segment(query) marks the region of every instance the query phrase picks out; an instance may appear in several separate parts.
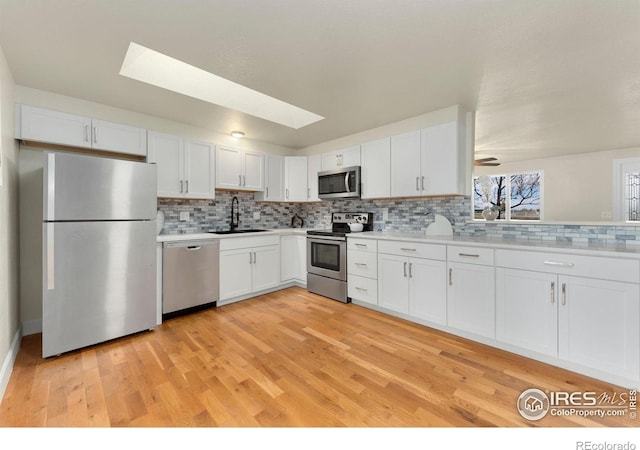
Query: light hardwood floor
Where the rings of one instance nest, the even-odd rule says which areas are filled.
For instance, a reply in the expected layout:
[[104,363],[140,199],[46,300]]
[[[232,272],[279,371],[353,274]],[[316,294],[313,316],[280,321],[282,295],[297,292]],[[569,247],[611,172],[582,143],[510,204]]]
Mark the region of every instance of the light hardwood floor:
[[14,427],[70,426],[121,427],[206,427],[221,426],[320,427],[539,426],[638,426],[636,419],[618,418],[546,417],[537,422],[526,421],[517,413],[516,400],[523,390],[534,387],[544,390],[623,392],[621,388],[353,305],[346,305],[309,293],[301,288],[291,288],[246,301],[169,320],[151,332],[142,333],[45,360],[41,359],[41,335],[25,336],[0,410],[0,425]]

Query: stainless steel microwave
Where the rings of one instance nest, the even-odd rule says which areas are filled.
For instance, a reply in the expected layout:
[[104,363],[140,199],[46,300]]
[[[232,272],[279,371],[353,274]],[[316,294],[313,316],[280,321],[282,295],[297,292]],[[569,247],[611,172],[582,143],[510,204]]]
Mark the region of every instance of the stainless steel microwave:
[[361,189],[360,166],[352,166],[325,171],[318,172],[318,197],[323,200],[332,199],[361,198]]

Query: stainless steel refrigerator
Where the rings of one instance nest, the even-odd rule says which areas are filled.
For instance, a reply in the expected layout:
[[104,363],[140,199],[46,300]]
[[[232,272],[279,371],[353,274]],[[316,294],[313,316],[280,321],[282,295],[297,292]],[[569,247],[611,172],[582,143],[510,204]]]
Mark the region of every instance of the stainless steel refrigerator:
[[45,152],[43,166],[43,291],[42,354],[47,357],[152,328],[156,326],[156,185],[156,166],[146,163],[69,153]]

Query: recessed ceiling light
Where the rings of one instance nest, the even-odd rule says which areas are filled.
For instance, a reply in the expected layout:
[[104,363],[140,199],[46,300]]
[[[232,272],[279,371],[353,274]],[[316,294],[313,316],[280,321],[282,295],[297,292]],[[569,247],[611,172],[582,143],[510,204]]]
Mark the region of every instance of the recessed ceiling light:
[[323,119],[323,117],[218,76],[206,71],[135,43],[131,42],[126,54],[119,73],[124,76],[244,113],[296,129],[300,128]]
[[230,133],[232,137],[239,138],[240,138],[244,137],[245,133],[241,131],[233,131]]

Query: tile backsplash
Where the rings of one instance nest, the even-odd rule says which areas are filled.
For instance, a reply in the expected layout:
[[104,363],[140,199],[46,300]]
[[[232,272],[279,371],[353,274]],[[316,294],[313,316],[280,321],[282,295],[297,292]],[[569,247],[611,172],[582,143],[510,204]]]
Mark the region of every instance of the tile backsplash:
[[[467,196],[370,200],[341,200],[310,203],[280,203],[255,201],[252,193],[225,191],[217,191],[215,200],[158,199],[158,209],[164,213],[165,219],[163,234],[197,233],[212,229],[225,230],[230,228],[230,209],[233,196],[238,196],[240,209],[240,228],[287,228],[291,226],[291,220],[296,213],[303,218],[305,228],[329,228],[331,213],[337,211],[374,212],[374,231],[424,232],[437,213],[451,221],[455,235],[475,237],[497,237],[518,240],[558,241],[591,244],[611,244],[640,245],[640,226],[576,225],[565,225],[530,223],[496,222],[471,221],[471,198]],[[189,212],[189,221],[179,221],[180,212]],[[254,219],[254,213],[259,213],[259,218]]]

